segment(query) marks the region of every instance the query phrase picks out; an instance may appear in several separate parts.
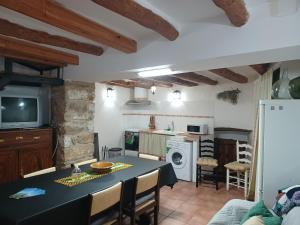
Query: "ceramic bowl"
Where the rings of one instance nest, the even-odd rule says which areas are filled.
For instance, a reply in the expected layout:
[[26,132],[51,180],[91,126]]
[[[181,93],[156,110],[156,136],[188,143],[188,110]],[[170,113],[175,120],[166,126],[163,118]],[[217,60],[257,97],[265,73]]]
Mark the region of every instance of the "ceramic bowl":
[[99,173],[106,173],[110,171],[111,171],[113,164],[114,163],[108,162],[94,162],[96,163],[92,163],[90,166],[94,172]]

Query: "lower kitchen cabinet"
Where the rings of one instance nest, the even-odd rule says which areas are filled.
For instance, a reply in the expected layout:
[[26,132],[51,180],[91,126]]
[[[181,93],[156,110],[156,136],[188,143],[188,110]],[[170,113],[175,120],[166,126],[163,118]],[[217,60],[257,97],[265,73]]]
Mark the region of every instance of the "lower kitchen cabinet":
[[39,170],[51,167],[53,163],[51,158],[52,152],[52,128],[43,128],[45,129],[15,130],[0,131],[0,184],[10,182],[16,180],[20,178],[24,175]]

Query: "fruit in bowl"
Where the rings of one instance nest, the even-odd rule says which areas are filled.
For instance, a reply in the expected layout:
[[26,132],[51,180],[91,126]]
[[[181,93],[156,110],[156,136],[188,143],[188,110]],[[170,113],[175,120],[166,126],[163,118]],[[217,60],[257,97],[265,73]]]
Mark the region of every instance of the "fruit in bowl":
[[92,168],[93,172],[100,173],[106,173],[111,171],[113,164],[112,162],[107,162],[104,161],[100,162],[96,162],[91,164],[90,167]]

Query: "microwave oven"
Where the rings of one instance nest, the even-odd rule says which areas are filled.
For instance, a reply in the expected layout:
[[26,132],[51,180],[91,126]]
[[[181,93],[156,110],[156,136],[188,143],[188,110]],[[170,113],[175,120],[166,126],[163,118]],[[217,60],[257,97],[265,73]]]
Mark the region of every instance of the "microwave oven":
[[208,126],[207,124],[203,124],[201,125],[187,125],[187,132],[193,134],[208,134]]

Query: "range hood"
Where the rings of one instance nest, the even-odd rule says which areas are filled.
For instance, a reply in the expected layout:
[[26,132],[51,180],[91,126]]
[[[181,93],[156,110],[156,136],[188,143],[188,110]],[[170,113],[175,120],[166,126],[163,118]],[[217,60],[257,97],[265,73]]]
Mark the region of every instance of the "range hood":
[[140,88],[136,87],[132,89],[131,90],[131,98],[126,103],[126,105],[150,105],[151,103],[150,99],[149,101],[148,98],[148,90],[144,88]]

